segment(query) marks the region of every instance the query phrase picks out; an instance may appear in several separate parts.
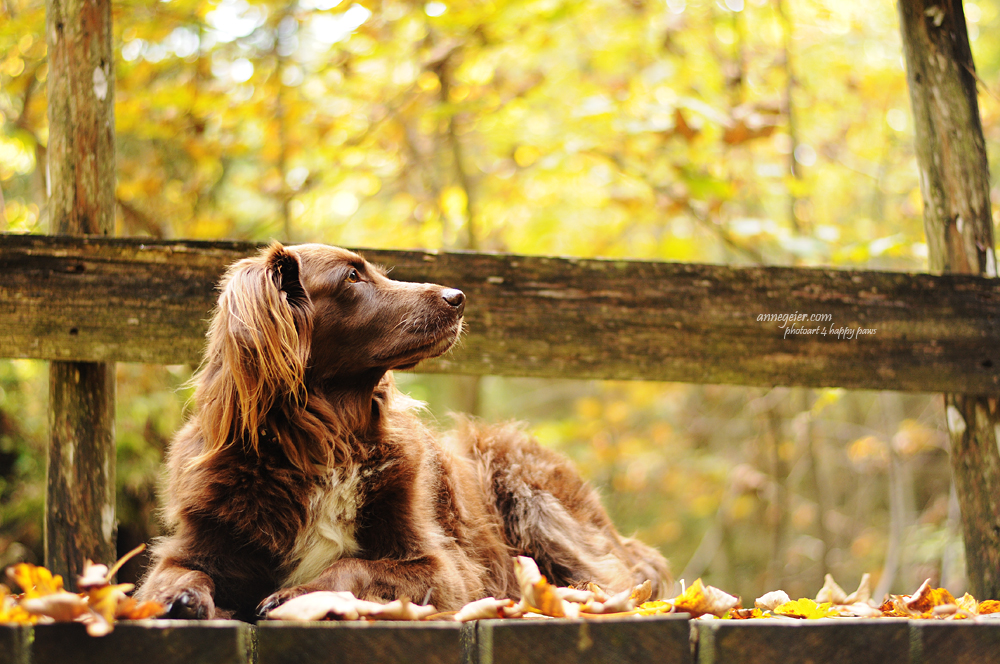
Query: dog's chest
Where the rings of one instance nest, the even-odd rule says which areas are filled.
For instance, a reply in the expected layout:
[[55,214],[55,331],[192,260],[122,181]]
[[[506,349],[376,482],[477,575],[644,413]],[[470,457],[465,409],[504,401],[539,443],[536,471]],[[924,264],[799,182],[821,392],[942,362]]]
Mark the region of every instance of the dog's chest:
[[336,560],[356,554],[359,549],[355,536],[356,522],[361,496],[360,474],[356,468],[347,470],[338,468],[333,470],[326,480],[314,488],[310,498],[305,526],[296,539],[290,561],[295,566],[284,583],[286,587],[306,583],[314,579]]

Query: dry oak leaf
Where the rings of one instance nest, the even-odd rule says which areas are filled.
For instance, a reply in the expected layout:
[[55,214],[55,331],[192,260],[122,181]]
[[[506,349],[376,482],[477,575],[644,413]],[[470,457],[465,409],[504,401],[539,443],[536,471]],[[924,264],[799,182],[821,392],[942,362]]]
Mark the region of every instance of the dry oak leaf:
[[652,585],[651,581],[647,579],[647,580],[633,588],[629,597],[636,605],[641,604],[649,600],[652,594]]
[[361,617],[355,603],[356,599],[352,593],[325,591],[318,591],[304,594],[290,600],[268,612],[267,618],[275,620],[296,621],[317,621],[331,618],[341,620],[357,620]]
[[944,605],[955,605],[956,601],[949,591],[943,588],[937,588],[935,589],[930,587],[930,579],[926,579],[914,595],[903,601],[911,611],[923,614],[933,610],[936,607]]
[[820,603],[827,603],[841,605],[847,603],[847,593],[838,585],[830,574],[826,574],[824,579],[825,583],[815,598],[815,602]]
[[603,602],[591,602],[581,607],[579,612],[590,614],[600,614],[623,613],[631,612],[636,608],[636,603],[633,597],[636,591],[633,589],[628,589],[609,598]]
[[377,605],[379,608],[368,614],[367,617],[383,620],[394,620],[413,621],[422,620],[437,612],[433,605],[419,605],[412,603],[408,598],[404,597],[384,605]]
[[547,616],[575,618],[579,616],[580,605],[575,603],[563,600],[559,595],[555,586],[551,585],[540,572],[534,560],[525,556],[517,556],[514,561],[515,575],[521,591],[522,600],[528,608]]
[[789,595],[781,590],[776,590],[765,594],[755,600],[755,608],[760,611],[770,611],[781,605],[790,601]]
[[803,598],[796,600],[787,602],[777,607],[773,610],[773,614],[789,617],[804,619],[817,619],[836,616],[840,614],[829,602],[820,603],[808,598]]
[[40,617],[46,617],[55,622],[71,622],[88,613],[89,609],[85,598],[73,593],[63,591],[39,597],[21,599],[20,604],[21,608],[33,615]]
[[816,596],[815,601],[820,604],[829,603],[835,606],[838,613],[845,617],[877,617],[883,614],[871,601],[870,575],[866,573],[862,577],[858,589],[849,595],[837,584],[831,575],[825,575],[825,584]]
[[766,618],[765,612],[758,608],[748,609],[743,609],[733,608],[722,618],[726,619],[737,620],[755,619]]
[[482,619],[513,618],[523,616],[523,608],[510,599],[497,599],[492,596],[466,604],[454,616],[454,621],[463,622]]
[[720,617],[739,604],[739,599],[711,586],[705,586],[699,578],[680,595],[671,601],[676,611],[689,613],[694,618],[707,614],[715,615]]
[[921,618],[927,619],[939,617],[948,613],[946,609],[936,609],[936,607],[951,605],[958,605],[955,599],[945,588],[930,588],[930,579],[926,579],[921,585],[916,592],[911,595],[890,595],[879,608],[885,616],[892,617]]
[[329,619],[351,621],[366,618],[374,620],[421,620],[435,613],[436,609],[432,605],[421,606],[413,604],[408,598],[401,598],[387,604],[382,604],[359,599],[349,592],[317,591],[299,596],[272,610],[267,615],[268,619],[292,621],[316,621]]

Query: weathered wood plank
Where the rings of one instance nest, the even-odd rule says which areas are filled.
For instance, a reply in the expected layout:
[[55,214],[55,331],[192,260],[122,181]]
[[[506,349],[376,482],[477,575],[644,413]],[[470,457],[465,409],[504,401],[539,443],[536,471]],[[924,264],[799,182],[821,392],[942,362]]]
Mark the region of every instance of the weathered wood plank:
[[690,645],[690,624],[686,613],[669,616],[643,618],[639,620],[633,618],[566,620],[484,620],[477,623],[477,648],[479,664],[602,664],[608,662],[623,664],[691,664],[692,656]]
[[304,622],[298,623],[270,621],[263,621],[257,626],[258,660],[259,664],[293,664],[317,662],[332,664],[357,664],[363,662],[378,662],[382,664],[469,664],[472,653],[466,651],[462,639],[463,633],[475,627],[452,622]]
[[966,664],[996,664],[1000,650],[1000,623],[993,621],[986,623],[973,623],[969,621],[913,621],[911,628],[913,635],[911,639],[913,649],[918,651],[910,659],[917,664],[937,664],[948,661]]
[[[486,254],[364,250],[370,260],[393,268],[391,276],[400,280],[436,282],[463,289],[468,294],[467,331],[461,346],[444,358],[420,366],[421,371],[542,377],[636,379],[771,386],[776,385],[980,393],[994,392],[1000,382],[1000,283],[979,277],[791,268],[749,268],[656,262],[574,259]],[[221,242],[184,242],[7,235],[0,240],[0,357],[165,363],[198,363],[215,294],[215,284],[228,262],[257,252],[259,245]],[[758,322],[758,314],[828,315],[830,321],[797,323],[795,327],[826,328],[827,335],[788,335],[778,322]],[[849,339],[835,337],[834,330],[860,327],[875,333]]]
[[921,663],[919,658],[910,658],[910,626],[905,619],[883,619],[864,620],[840,619],[835,621],[781,620],[770,619],[739,621],[694,621],[692,625],[697,634],[697,664],[762,664],[772,662],[856,662],[860,663],[907,662]]
[[119,622],[112,633],[102,637],[89,636],[81,623],[55,623],[35,626],[30,646],[30,661],[34,664],[65,664],[69,662],[88,662],[110,664],[250,664],[255,661],[253,626],[237,621],[144,620]]

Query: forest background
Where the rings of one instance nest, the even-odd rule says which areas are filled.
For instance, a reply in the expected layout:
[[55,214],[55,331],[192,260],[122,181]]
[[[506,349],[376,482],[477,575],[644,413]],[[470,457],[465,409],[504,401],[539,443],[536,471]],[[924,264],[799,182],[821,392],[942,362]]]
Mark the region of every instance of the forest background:
[[[465,250],[702,262],[926,271],[928,258],[896,6],[888,0],[852,3],[815,0],[382,0],[123,0],[114,2],[118,235],[324,242],[353,247]],[[910,592],[926,577],[958,594],[966,588],[958,509],[947,458],[948,439],[940,395],[881,392],[404,374],[397,377],[403,389],[427,404],[443,429],[453,411],[522,421],[543,443],[570,454],[600,489],[618,526],[661,548],[679,578],[697,578],[749,599],[780,587],[794,597],[815,595],[828,571],[846,588],[871,571],[877,592]],[[0,232],[47,233],[44,3],[39,0],[0,0]],[[193,366],[118,365],[117,419],[119,548],[124,550],[159,533],[156,497],[162,452],[184,417]],[[22,559],[41,561],[48,377],[44,362],[0,360],[0,566]],[[1000,0],[963,3],[981,87],[980,104],[988,152],[995,157],[1000,134]],[[1000,188],[993,185],[994,223]]]

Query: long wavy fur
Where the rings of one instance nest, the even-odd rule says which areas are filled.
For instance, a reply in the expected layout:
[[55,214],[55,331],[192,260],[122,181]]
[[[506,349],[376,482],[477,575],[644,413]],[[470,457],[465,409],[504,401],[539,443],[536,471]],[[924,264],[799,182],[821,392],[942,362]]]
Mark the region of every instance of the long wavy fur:
[[199,411],[205,447],[195,464],[207,460],[228,445],[240,442],[257,453],[263,436],[273,435],[284,447],[292,464],[305,471],[329,465],[335,459],[339,441],[327,439],[327,445],[317,444],[339,428],[331,408],[321,399],[311,399],[305,384],[312,330],[312,304],[300,282],[298,257],[276,242],[255,257],[242,260],[231,266],[222,283],[219,304],[209,330],[206,362],[196,377],[195,403]]

